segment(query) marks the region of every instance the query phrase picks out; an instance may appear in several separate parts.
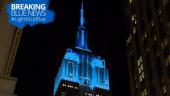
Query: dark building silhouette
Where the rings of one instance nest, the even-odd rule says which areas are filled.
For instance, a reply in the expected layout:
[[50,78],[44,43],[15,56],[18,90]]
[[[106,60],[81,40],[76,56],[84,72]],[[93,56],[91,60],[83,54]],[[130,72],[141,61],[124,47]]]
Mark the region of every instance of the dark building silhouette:
[[10,2],[10,0],[1,0],[0,3],[0,96],[14,96],[14,92],[17,81],[17,78],[12,77],[11,75],[13,67],[13,65],[17,51],[20,40],[22,33],[22,29],[19,29],[11,25],[8,21],[8,17],[6,11],[6,4]]
[[169,16],[170,9],[169,5],[170,1],[168,0],[128,0],[124,3],[125,9],[124,8],[125,17],[125,22],[127,26],[127,42],[126,40],[127,46],[127,57],[129,69],[130,86],[131,92],[131,96],[170,96],[170,43],[170,14]]
[[110,96],[110,92],[109,79],[108,69],[106,68],[105,61],[102,57],[95,54],[89,49],[88,45],[88,41],[87,31],[85,25],[84,26],[85,20],[84,16],[83,1],[81,5],[80,16],[80,25],[78,29],[77,36],[76,47],[74,48],[68,48],[66,52],[62,61],[62,63],[59,68],[56,78],[55,77],[54,91],[53,95],[56,96]]

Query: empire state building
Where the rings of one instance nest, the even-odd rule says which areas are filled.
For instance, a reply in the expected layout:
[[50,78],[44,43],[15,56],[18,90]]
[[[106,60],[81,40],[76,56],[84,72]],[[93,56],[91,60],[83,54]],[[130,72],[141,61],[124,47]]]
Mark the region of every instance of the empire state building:
[[87,31],[88,32],[84,24],[85,22],[84,13],[83,2],[83,0],[81,4],[80,15],[80,24],[78,28],[76,44],[75,48],[69,48],[67,49],[58,71],[57,75],[55,79],[54,87],[54,91],[53,96],[111,96],[110,93],[109,78],[108,69],[106,68],[105,59],[102,58],[102,57],[95,54],[89,49],[87,41],[88,39]]

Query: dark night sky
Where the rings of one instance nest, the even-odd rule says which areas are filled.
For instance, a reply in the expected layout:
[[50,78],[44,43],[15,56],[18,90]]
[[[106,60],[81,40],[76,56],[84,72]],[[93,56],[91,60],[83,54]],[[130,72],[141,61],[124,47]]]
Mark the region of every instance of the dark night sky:
[[[32,27],[26,26],[24,30],[19,47],[15,62],[14,63],[14,67],[12,72],[12,76],[17,77],[18,80],[15,92],[20,96],[51,96],[53,89],[54,79],[58,71],[58,67],[61,63],[62,58],[65,53],[66,49],[70,47],[74,47],[78,25],[79,25],[79,18],[80,0],[63,0],[51,0],[51,4],[50,8],[56,12],[56,18],[54,22],[44,25],[40,24],[36,26]],[[95,53],[102,56],[106,59],[107,66],[109,69],[111,87],[112,93],[113,91],[113,96],[129,96],[129,92],[128,69],[126,59],[126,54],[125,39],[126,35],[125,31],[125,25],[123,22],[123,5],[121,0],[85,0],[85,6],[86,26],[89,33],[89,45],[91,50]]]

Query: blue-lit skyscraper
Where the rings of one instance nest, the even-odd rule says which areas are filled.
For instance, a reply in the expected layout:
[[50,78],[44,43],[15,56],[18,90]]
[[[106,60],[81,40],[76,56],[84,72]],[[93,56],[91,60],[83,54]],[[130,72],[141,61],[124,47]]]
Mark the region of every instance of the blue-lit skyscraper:
[[110,91],[109,82],[109,77],[108,70],[106,67],[105,63],[105,59],[101,58],[100,56],[96,55],[89,49],[88,44],[88,33],[84,24],[85,22],[84,13],[83,2],[83,0],[81,4],[80,15],[80,25],[78,28],[76,44],[75,48],[69,48],[67,49],[61,65],[59,68],[57,75],[55,79],[54,90],[54,96],[100,96],[109,96],[109,89]]

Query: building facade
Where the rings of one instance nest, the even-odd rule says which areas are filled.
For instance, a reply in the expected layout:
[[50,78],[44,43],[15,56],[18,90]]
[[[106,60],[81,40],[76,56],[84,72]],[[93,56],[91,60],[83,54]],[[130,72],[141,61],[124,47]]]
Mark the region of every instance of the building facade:
[[12,70],[13,64],[17,50],[21,35],[22,35],[22,30],[15,27],[14,27],[8,23],[8,17],[6,11],[6,5],[11,1],[9,0],[1,0],[0,5],[0,96],[13,96],[13,94],[15,87],[17,79],[10,76]]
[[127,48],[127,56],[129,72],[130,85],[131,89],[131,96],[170,96],[170,32],[169,27],[170,21],[169,16],[170,18],[169,11],[169,0],[127,0],[124,4],[125,22],[127,26],[127,38],[126,42]]
[[89,49],[87,41],[88,40],[87,33],[88,32],[84,24],[85,22],[83,4],[83,2],[82,1],[80,13],[80,25],[78,29],[77,36],[76,47],[74,48],[68,48],[66,52],[62,61],[62,63],[59,68],[57,75],[55,79],[54,90],[54,96],[110,96],[109,78],[108,69],[106,68],[105,61],[102,57],[95,54]]

